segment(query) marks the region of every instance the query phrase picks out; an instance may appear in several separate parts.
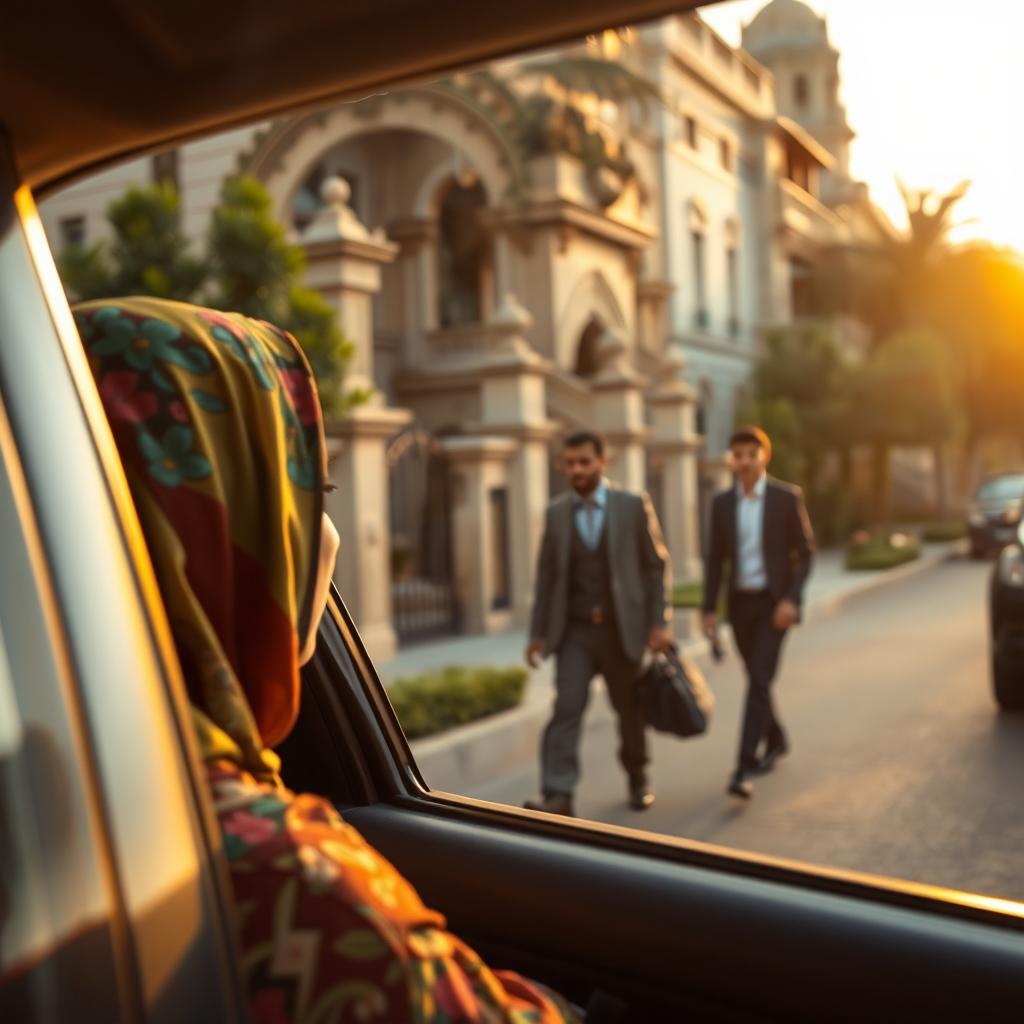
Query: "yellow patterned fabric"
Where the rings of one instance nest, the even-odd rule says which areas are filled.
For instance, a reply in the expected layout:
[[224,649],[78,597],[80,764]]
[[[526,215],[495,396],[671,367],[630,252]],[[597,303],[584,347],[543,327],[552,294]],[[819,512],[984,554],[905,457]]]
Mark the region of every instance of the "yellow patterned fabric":
[[293,337],[266,323],[159,299],[135,298],[78,305],[74,313],[123,459],[187,679],[204,756],[225,756],[260,777],[273,776],[278,762],[269,748],[284,739],[294,723],[299,699],[298,652],[309,623],[309,604],[320,536],[324,464],[322,424],[312,371]]

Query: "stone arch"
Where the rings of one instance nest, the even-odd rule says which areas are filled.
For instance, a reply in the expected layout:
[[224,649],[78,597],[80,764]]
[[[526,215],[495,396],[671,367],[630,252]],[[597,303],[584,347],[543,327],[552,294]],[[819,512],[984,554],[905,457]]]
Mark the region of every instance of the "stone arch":
[[557,365],[565,369],[576,369],[579,345],[589,325],[594,321],[600,321],[605,328],[621,335],[628,334],[628,324],[621,305],[604,275],[596,268],[583,275],[572,291],[560,317],[556,340],[555,358]]
[[[438,85],[408,90],[355,103],[346,103],[274,125],[261,139],[243,169],[260,179],[272,197],[276,217],[290,224],[291,198],[323,154],[341,144],[368,134],[392,130],[405,130],[439,138],[461,153],[478,174],[493,204],[523,189],[523,172],[517,155],[498,129],[450,88]],[[422,189],[416,203],[424,203],[431,192]]]
[[465,183],[450,173],[438,196],[436,204],[439,323],[442,328],[477,323],[483,318],[485,299],[485,275],[489,254],[489,242],[480,220],[480,215],[487,205],[487,194],[479,178]]

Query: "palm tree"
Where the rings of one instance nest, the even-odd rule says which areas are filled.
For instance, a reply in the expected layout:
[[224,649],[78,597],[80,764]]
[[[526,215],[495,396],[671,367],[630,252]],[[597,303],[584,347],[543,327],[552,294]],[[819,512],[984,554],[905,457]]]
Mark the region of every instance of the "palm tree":
[[879,229],[877,238],[872,242],[834,247],[822,253],[816,272],[816,292],[823,312],[848,314],[868,327],[871,350],[884,343],[886,337],[898,331],[920,327],[929,320],[930,300],[951,250],[948,236],[955,225],[951,219],[955,208],[970,187],[970,181],[963,181],[932,203],[933,189],[910,190],[899,180],[898,186],[907,211],[908,227],[904,233],[892,234]]
[[[955,252],[949,241],[955,209],[971,185],[965,180],[936,198],[932,189],[911,190],[897,182],[907,212],[908,228],[897,234],[880,231],[876,240],[867,244],[837,247],[823,254],[816,273],[817,294],[824,312],[849,314],[868,329],[867,375],[890,339],[897,339],[913,331],[932,331],[953,355],[954,340],[936,316],[936,298],[949,290],[950,266]],[[877,425],[865,424],[865,437],[872,446],[876,511],[883,518],[887,509],[889,445],[884,432],[878,433]],[[944,446],[950,431],[937,431],[932,447],[939,515],[945,512],[946,483]]]

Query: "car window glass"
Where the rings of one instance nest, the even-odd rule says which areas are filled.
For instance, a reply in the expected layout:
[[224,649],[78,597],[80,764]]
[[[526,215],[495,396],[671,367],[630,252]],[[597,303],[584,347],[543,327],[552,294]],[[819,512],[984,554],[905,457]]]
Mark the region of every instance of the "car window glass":
[[[923,0],[908,0],[881,31],[853,5],[741,2],[619,29],[374,96],[247,126],[125,162],[48,196],[40,210],[70,296],[84,299],[139,292],[233,308],[292,328],[314,360],[328,424],[332,515],[343,542],[335,579],[431,788],[509,805],[571,795],[548,809],[734,848],[1023,899],[1019,854],[1024,828],[1013,781],[1024,767],[1024,581],[1015,546],[1021,510],[972,508],[971,502],[1022,497],[1019,384],[1024,371],[1024,281],[1012,192],[1001,191],[990,166],[1016,166],[988,69],[1017,80],[994,2],[964,23]],[[716,699],[705,736],[685,738],[648,730],[646,755],[626,718],[661,606],[657,551],[670,552],[671,638]],[[566,437],[593,429],[606,440],[611,497],[597,507],[574,499]],[[772,442],[764,493],[736,494],[731,437],[747,423],[762,427]],[[917,53],[921,19],[987,73],[956,84]],[[160,360],[143,341],[119,338],[126,377],[105,395],[110,407]],[[942,98],[974,145],[950,142],[951,113],[937,126],[905,83],[908,66]],[[303,782],[318,774],[320,749],[294,755]],[[808,520],[816,550],[806,583],[802,574]],[[703,635],[710,613],[720,625],[717,651]],[[716,550],[722,587],[705,600]],[[985,560],[1010,545],[997,570]]]

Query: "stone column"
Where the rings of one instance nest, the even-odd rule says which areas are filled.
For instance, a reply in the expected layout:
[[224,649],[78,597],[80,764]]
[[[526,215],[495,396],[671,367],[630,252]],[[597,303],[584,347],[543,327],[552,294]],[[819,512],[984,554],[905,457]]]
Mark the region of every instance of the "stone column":
[[356,407],[344,420],[328,425],[329,479],[337,489],[326,496],[326,509],[340,533],[341,543],[335,574],[335,581],[372,659],[386,661],[395,655],[397,644],[392,615],[389,514],[389,479],[386,457],[387,443],[411,421],[408,410],[369,406]]
[[[510,627],[514,613],[510,605],[496,606],[498,583],[496,558],[500,552],[500,538],[495,536],[496,522],[492,511],[491,494],[494,489],[509,487],[508,464],[517,451],[516,441],[507,438],[478,436],[455,436],[443,439],[442,446],[448,458],[452,473],[454,569],[456,590],[460,604],[464,631],[471,634],[496,632]],[[511,556],[506,564],[511,568]]]
[[608,477],[623,488],[633,491],[644,491],[646,482],[645,445],[649,434],[644,422],[643,390],[648,381],[629,364],[625,340],[608,331],[600,343],[599,358],[601,368],[592,380],[594,426],[606,436],[612,451]]
[[509,464],[510,550],[513,622],[517,626],[526,626],[533,597],[533,577],[548,499],[548,446],[559,425],[547,419],[545,384],[551,365],[537,354],[523,337],[531,325],[530,315],[512,296],[508,297],[488,326],[489,348],[481,370],[481,431],[513,439],[517,446]]
[[662,501],[662,528],[672,559],[673,575],[678,581],[699,578],[701,571],[698,460],[703,441],[695,432],[695,409],[697,394],[684,377],[686,360],[681,347],[673,344],[666,353],[660,370],[658,384],[648,399],[653,415],[651,448],[660,458],[663,466]]
[[336,310],[338,326],[356,348],[346,376],[346,388],[375,388],[373,360],[373,297],[381,287],[381,264],[393,262],[399,250],[398,245],[387,240],[381,230],[370,233],[348,206],[350,187],[342,178],[330,177],[323,182],[321,193],[325,206],[303,232],[302,238],[307,260],[306,284],[321,293]]
[[[329,424],[329,478],[338,488],[326,498],[326,507],[339,531],[342,541],[334,578],[372,657],[383,661],[395,655],[396,639],[392,623],[387,444],[412,418],[407,410],[386,407],[376,391],[370,400],[348,412],[343,420]],[[327,178],[320,191],[326,204],[302,235],[307,258],[307,285],[318,290],[337,312],[337,324],[356,349],[345,380],[346,389],[375,388],[373,357],[373,296],[381,287],[381,265],[393,261],[399,247],[386,239],[381,231],[368,232],[349,207],[350,187],[341,178]]]
[[438,226],[436,221],[421,219],[405,219],[391,226],[391,237],[400,244],[399,262],[402,276],[403,330],[403,362],[407,368],[422,369],[428,364],[427,336],[438,327],[437,243]]

